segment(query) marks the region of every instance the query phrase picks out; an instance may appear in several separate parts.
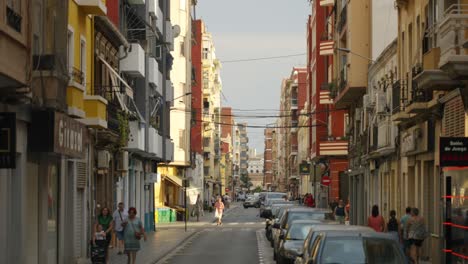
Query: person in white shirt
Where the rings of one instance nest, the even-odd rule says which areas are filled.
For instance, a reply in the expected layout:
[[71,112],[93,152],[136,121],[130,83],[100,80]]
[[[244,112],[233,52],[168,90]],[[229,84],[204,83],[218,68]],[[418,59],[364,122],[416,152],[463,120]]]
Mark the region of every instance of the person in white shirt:
[[128,219],[128,215],[126,211],[124,209],[124,203],[120,202],[117,209],[113,214],[114,223],[115,223],[114,227],[118,241],[118,248],[119,252],[118,253],[119,255],[123,254],[124,246],[124,229],[127,223]]

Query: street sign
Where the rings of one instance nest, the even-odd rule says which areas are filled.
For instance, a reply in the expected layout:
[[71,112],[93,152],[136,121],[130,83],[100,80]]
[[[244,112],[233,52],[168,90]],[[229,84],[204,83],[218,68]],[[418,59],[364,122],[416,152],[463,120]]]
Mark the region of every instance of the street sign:
[[444,167],[445,166],[468,166],[468,137],[440,137],[440,166]]
[[225,192],[229,192],[229,188],[225,188]]
[[299,165],[300,167],[300,174],[302,174],[306,175],[310,174],[310,164],[309,164],[305,162],[304,162]]
[[329,176],[323,176],[321,179],[321,184],[327,186],[329,186],[331,182],[331,180]]

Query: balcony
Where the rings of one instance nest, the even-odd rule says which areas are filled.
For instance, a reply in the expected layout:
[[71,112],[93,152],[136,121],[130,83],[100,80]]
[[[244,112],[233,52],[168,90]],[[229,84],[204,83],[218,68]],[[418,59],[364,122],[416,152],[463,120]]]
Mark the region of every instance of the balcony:
[[154,156],[158,158],[163,158],[162,147],[162,138],[158,133],[156,129],[152,127],[150,127],[148,131],[149,135],[148,136],[149,143],[148,141],[148,153],[152,156]]
[[101,0],[75,0],[75,1],[80,8],[80,10],[84,12],[87,15],[91,15],[104,16],[107,14],[107,10],[105,1]]
[[172,25],[170,21],[166,21],[166,29],[165,40],[171,52],[172,51],[174,50],[174,42],[173,29]]
[[166,98],[165,96],[166,102],[170,102],[172,104],[174,100],[174,94],[173,96],[174,90],[174,88],[172,82],[170,80],[166,80]]
[[205,138],[207,137],[203,138],[203,151],[206,152],[210,152],[211,150],[211,139],[209,138]]
[[174,159],[174,144],[171,138],[166,138],[166,143],[165,160],[168,161],[173,161]]
[[82,122],[91,127],[103,129],[107,129],[107,107],[108,101],[100,95],[84,95],[83,100],[84,98],[84,110],[86,114],[86,118]]
[[[348,74],[346,68],[343,68],[340,73],[340,79],[337,84],[338,92],[336,97],[334,99],[336,109],[341,109],[346,108],[354,104],[357,98],[361,98],[366,92],[366,87],[354,86],[348,82]],[[356,74],[358,73],[356,69]]]
[[468,80],[468,49],[465,45],[468,40],[468,4],[454,4],[449,6],[442,15],[438,29],[439,45],[441,49],[440,53],[441,55],[439,65],[442,70],[448,73],[451,78],[459,80],[461,79]]
[[343,29],[344,29],[347,24],[347,5],[345,5],[342,9],[340,13],[340,16],[337,27],[338,32],[341,33]]
[[334,53],[334,40],[327,40],[329,39],[320,41],[319,48],[319,54],[323,56],[327,56],[335,54]]
[[160,85],[159,78],[162,77],[159,71],[159,67],[158,63],[155,58],[150,57],[148,63],[149,70],[148,71],[148,81],[150,86],[156,89],[157,92],[161,95],[162,95],[162,86]]
[[405,111],[410,114],[417,114],[427,112],[428,107],[428,103],[432,98],[432,93],[430,93],[417,87],[417,85],[414,85],[414,87],[411,92],[411,99],[408,104],[405,108]]
[[290,155],[297,155],[298,153],[298,147],[297,145],[293,145],[292,144],[291,149]]
[[457,81],[451,79],[447,73],[439,69],[438,67],[440,56],[440,48],[433,48],[423,55],[423,60],[422,71],[412,79],[417,83],[418,87],[429,92],[436,90],[451,90],[459,86],[461,84]]
[[320,0],[320,6],[324,7],[333,6],[334,6],[334,0]]
[[130,130],[128,143],[127,145],[127,149],[134,152],[144,153],[145,151],[145,126],[144,124],[139,122],[140,121],[130,121],[129,124],[129,130]]
[[70,75],[70,80],[67,89],[67,94],[66,96],[68,108],[68,114],[73,117],[78,118],[85,118],[84,103],[84,95],[85,91],[84,76],[82,72],[78,69],[72,68]]
[[320,91],[319,98],[319,103],[322,104],[333,104],[333,99],[331,97],[330,91]]
[[136,43],[132,43],[131,45],[131,49],[128,53],[126,58],[122,59],[120,62],[120,71],[128,74],[133,77],[137,77],[141,78],[145,77],[145,54],[143,49],[140,45]]
[[322,156],[338,156],[347,155],[348,153],[348,141],[346,140],[330,137],[327,138],[319,142],[319,154]]
[[291,123],[291,131],[292,133],[296,133],[298,128],[298,120],[292,120]]

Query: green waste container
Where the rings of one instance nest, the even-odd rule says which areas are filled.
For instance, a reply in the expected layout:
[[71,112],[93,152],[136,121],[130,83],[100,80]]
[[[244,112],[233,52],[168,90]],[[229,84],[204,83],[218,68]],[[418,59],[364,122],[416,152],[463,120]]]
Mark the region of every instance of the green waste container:
[[170,222],[175,222],[177,220],[176,217],[176,211],[175,209],[171,209],[170,212]]

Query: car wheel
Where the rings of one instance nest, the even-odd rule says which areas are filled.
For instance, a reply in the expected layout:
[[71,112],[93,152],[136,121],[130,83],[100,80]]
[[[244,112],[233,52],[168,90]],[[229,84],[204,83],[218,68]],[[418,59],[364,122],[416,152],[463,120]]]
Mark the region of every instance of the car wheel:
[[245,210],[246,209],[249,208],[247,206],[243,206]]
[[275,260],[276,262],[277,258],[275,251],[273,255],[273,260]]

